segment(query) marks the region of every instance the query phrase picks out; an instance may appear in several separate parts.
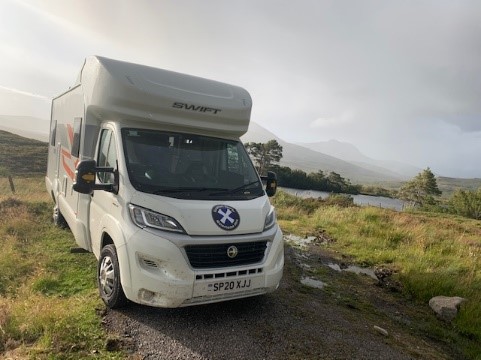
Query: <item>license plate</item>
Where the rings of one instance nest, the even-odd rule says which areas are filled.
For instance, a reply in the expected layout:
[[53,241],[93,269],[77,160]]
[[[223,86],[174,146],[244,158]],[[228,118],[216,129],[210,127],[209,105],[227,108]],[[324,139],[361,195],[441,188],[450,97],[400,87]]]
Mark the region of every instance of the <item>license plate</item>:
[[215,293],[217,292],[221,292],[240,291],[249,289],[252,285],[252,278],[245,279],[226,281],[211,283],[207,285],[207,291]]
[[205,281],[197,282],[194,286],[194,297],[199,296],[208,296],[220,294],[242,292],[264,287],[264,276],[256,276],[254,277],[249,277],[237,279],[226,279],[213,281],[203,282]]

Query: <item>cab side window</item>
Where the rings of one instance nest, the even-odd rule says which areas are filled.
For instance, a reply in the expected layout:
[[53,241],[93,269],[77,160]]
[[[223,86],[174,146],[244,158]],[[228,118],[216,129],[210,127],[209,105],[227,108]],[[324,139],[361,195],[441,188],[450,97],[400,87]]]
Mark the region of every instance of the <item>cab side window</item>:
[[[99,147],[99,152],[97,162],[97,167],[103,167],[116,168],[117,164],[117,158],[116,149],[115,138],[112,131],[108,129],[102,130]],[[112,184],[114,183],[114,174],[106,172],[98,172],[98,178],[101,183]]]
[[227,157],[228,171],[230,172],[239,173],[243,173],[240,171],[242,171],[240,167],[241,164],[236,146],[233,144],[227,144]]

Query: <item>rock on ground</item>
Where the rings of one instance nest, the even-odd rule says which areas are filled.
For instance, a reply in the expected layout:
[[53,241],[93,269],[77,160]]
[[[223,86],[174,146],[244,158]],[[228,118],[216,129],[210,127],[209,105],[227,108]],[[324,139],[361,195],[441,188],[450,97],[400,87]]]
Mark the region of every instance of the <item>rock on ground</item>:
[[466,301],[466,299],[460,297],[456,297],[436,296],[429,301],[429,305],[431,308],[441,320],[449,322],[453,320],[457,315],[459,308],[462,303]]

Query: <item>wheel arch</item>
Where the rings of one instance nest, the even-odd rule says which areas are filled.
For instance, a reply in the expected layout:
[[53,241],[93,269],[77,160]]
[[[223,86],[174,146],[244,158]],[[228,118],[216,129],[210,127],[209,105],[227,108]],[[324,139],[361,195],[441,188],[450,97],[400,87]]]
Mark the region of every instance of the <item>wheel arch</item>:
[[120,275],[120,280],[125,294],[127,298],[132,299],[129,291],[131,288],[131,274],[130,270],[131,266],[129,256],[127,249],[125,245],[125,240],[120,228],[114,224],[117,222],[111,222],[109,227],[104,227],[101,237],[100,242],[99,256],[104,247],[108,245],[113,245],[116,251],[119,265]]
[[108,232],[104,231],[102,235],[100,246],[100,250],[102,250],[106,245],[113,244],[115,247],[115,244],[112,238]]

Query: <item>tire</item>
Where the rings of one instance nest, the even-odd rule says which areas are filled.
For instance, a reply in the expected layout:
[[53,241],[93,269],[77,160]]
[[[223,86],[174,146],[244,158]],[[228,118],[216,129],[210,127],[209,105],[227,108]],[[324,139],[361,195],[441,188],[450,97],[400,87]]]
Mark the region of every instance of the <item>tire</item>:
[[64,229],[68,228],[68,225],[64,217],[60,211],[57,204],[56,203],[53,209],[53,222],[55,226],[60,228]]
[[126,305],[128,301],[123,291],[120,279],[120,272],[117,254],[114,244],[109,244],[104,247],[101,252],[98,264],[97,273],[99,293],[106,306],[112,309],[120,308]]

